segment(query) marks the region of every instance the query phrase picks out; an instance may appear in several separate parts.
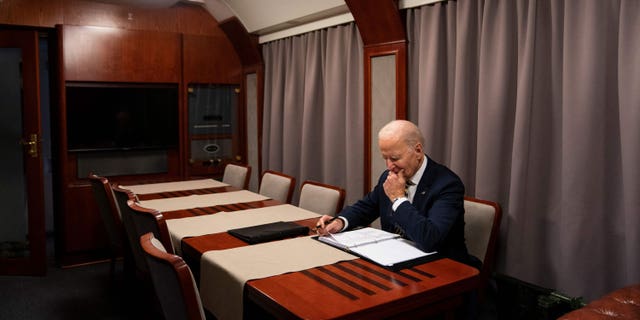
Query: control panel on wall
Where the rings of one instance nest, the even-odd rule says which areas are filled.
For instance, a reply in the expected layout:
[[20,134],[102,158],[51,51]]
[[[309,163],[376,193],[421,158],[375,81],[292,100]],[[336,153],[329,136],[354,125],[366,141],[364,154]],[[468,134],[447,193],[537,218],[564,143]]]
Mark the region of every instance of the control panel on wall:
[[190,144],[190,164],[194,167],[214,167],[230,161],[235,158],[234,141],[238,135],[238,124],[237,113],[239,88],[235,85],[201,84],[193,84],[188,87],[189,128]]

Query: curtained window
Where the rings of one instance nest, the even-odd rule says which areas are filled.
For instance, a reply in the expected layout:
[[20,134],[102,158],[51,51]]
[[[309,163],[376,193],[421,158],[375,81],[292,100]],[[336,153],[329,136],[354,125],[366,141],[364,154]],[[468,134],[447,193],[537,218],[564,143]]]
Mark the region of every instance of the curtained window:
[[[296,177],[298,185],[307,180],[313,180],[342,187],[347,190],[346,203],[350,203],[362,196],[363,176],[364,106],[363,71],[363,44],[355,24],[351,23],[263,44],[263,54],[265,65],[264,113],[262,139],[262,168],[280,171]],[[297,191],[292,202],[297,203]]]
[[461,176],[470,195],[499,202],[504,208],[498,257],[498,272],[591,300],[621,286],[640,282],[640,89],[640,0],[566,0],[459,0],[411,9],[407,11],[409,120],[416,122],[426,135],[426,150],[435,160],[446,164]]

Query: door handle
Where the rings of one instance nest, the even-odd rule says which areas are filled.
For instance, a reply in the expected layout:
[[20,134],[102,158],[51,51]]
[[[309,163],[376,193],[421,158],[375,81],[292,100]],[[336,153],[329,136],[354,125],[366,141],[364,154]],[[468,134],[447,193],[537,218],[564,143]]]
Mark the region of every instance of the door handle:
[[38,134],[30,134],[28,140],[22,139],[21,138],[20,144],[21,144],[27,148],[27,153],[33,158],[37,158],[38,156],[38,143],[41,142],[38,138]]

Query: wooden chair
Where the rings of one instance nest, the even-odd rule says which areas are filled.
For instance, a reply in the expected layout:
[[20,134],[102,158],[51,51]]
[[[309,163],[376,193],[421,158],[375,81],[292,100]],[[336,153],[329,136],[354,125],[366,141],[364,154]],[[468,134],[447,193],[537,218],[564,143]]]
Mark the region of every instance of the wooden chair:
[[479,297],[482,299],[484,290],[493,271],[495,260],[495,255],[501,217],[501,207],[497,203],[465,196],[464,200],[465,214],[465,238],[468,252],[482,261],[482,267],[480,271]]
[[148,266],[154,289],[165,319],[186,320],[202,320],[206,319],[204,310],[197,286],[192,273],[189,267],[180,256],[175,255],[168,252],[162,242],[155,238],[153,232],[149,232],[142,235],[139,240],[139,244],[144,254],[145,259]]
[[345,190],[339,187],[308,180],[306,180],[301,186],[298,207],[323,215],[328,215],[335,216],[343,207],[346,194]]
[[123,227],[119,209],[117,205],[113,191],[107,178],[99,176],[94,173],[90,173],[88,177],[92,187],[94,196],[98,206],[100,216],[109,239],[110,251],[110,274],[114,278],[116,263],[118,258],[124,255],[124,249],[126,245],[125,236],[125,232]]
[[258,193],[284,203],[291,203],[292,198],[295,185],[295,178],[280,172],[270,170],[266,170],[262,176]]
[[[140,245],[140,236],[147,232],[147,228],[154,230],[154,226],[139,228],[136,222],[134,215],[137,213],[134,210],[140,206],[131,206],[130,204],[137,203],[137,196],[132,192],[119,186],[113,185],[112,187],[116,201],[121,213],[123,227],[126,237],[126,249],[128,253],[125,257],[125,264],[129,260],[129,270],[126,276],[127,278],[126,289],[134,293],[127,292],[127,294],[132,294],[140,297],[139,303],[149,305],[150,318],[155,318],[161,311],[160,303],[154,295],[150,295],[154,290],[148,265],[143,251]],[[169,234],[164,223],[166,233],[162,233],[170,244]],[[150,212],[154,219],[157,217]]]
[[251,167],[237,164],[233,164],[229,163],[225,167],[223,175],[222,182],[227,183],[232,186],[242,189],[247,189],[249,184],[251,171]]

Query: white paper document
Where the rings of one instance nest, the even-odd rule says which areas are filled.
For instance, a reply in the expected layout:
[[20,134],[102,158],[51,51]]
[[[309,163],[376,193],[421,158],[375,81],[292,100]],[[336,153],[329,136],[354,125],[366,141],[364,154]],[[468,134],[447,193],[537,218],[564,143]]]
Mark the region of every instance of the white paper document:
[[397,234],[374,228],[367,227],[360,229],[318,237],[318,240],[328,244],[358,255],[364,258],[386,267],[393,267],[403,263],[427,257],[437,252],[425,252],[417,248],[413,242],[402,238]]

